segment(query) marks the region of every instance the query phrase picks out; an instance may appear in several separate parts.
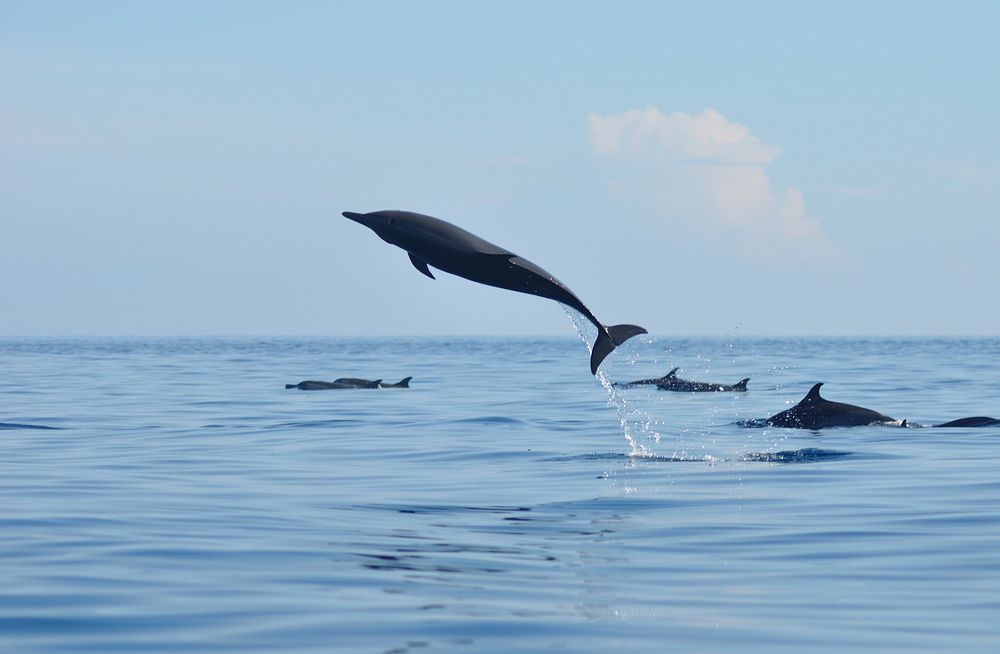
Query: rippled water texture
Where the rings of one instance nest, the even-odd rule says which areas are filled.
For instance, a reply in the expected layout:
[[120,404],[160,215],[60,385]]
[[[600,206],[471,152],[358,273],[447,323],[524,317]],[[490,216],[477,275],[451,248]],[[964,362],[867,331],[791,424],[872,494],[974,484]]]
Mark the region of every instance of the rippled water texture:
[[[607,385],[590,375],[585,347],[570,335],[559,339],[44,339],[0,341],[0,579],[0,652],[605,652],[612,648],[628,652],[992,652],[1000,650],[1000,428],[958,429],[863,427],[811,431],[740,427],[734,423],[769,416],[795,403],[819,380],[828,399],[859,404],[913,424],[928,425],[966,416],[1000,414],[1000,340],[708,340],[637,337],[615,352],[602,369]],[[609,383],[662,375],[676,365],[683,378],[729,384],[750,376],[749,393],[669,393],[646,387],[619,391]],[[285,383],[353,377],[393,381],[412,375],[411,389],[309,391],[285,390]]]

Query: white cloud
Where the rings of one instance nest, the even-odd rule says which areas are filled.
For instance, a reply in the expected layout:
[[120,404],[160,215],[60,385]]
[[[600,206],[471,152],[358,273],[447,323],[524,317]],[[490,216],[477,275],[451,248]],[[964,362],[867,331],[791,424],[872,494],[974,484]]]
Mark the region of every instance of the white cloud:
[[763,262],[824,262],[840,257],[825,235],[818,220],[807,214],[802,193],[796,188],[774,189],[764,167],[780,155],[780,147],[763,144],[746,126],[729,120],[711,108],[694,115],[681,112],[666,115],[654,107],[609,115],[590,114],[588,121],[591,140],[596,154],[621,164],[627,179],[615,178],[610,184],[613,194],[647,201],[659,219],[691,225],[714,242],[733,247],[749,258]]
[[631,110],[622,114],[604,116],[593,114],[588,118],[595,148],[602,154],[624,154],[630,156],[655,156],[664,154],[677,160],[712,160],[724,163],[764,164],[773,161],[780,153],[780,147],[763,145],[744,125],[729,121],[713,109],[707,108],[695,116],[679,111],[667,116],[653,106],[642,110]]

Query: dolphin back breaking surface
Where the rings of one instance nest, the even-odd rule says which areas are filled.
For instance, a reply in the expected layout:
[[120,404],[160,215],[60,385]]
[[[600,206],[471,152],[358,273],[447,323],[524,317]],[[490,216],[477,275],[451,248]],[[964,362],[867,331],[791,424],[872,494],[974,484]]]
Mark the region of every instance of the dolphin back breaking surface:
[[[810,429],[820,429],[830,427],[841,427],[899,423],[895,419],[866,408],[849,404],[829,401],[820,396],[820,387],[824,384],[821,382],[814,385],[806,395],[798,404],[767,419],[766,425],[771,426]],[[905,420],[899,424],[905,427]]]
[[386,210],[367,213],[343,212],[343,216],[372,229],[381,239],[406,251],[413,266],[422,274],[434,280],[432,267],[478,283],[555,300],[578,311],[597,327],[598,335],[591,353],[591,371],[594,375],[603,361],[615,348],[636,335],[646,333],[644,328],[629,324],[607,326],[600,322],[573,292],[552,275],[534,263],[457,226],[434,217],[407,211]]

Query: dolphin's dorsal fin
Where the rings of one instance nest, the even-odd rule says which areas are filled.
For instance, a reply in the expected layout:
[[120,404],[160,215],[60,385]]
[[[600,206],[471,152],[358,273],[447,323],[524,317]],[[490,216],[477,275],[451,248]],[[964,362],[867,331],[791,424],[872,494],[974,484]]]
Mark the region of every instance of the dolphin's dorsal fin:
[[430,271],[426,262],[412,254],[413,253],[408,253],[409,258],[414,267],[419,271],[432,279],[436,279]]
[[680,367],[675,367],[669,371],[665,377],[670,378],[675,377],[676,373],[679,368]]
[[823,400],[819,392],[820,388],[823,384],[823,381],[814,385],[803,399],[803,401],[819,401]]

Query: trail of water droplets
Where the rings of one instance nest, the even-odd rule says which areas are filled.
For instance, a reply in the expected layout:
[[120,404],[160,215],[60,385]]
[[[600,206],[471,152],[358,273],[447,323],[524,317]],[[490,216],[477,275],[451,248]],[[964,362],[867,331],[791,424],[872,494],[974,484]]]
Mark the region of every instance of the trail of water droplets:
[[[610,404],[616,408],[619,422],[630,448],[630,456],[649,457],[657,455],[651,446],[660,442],[662,435],[653,428],[655,421],[647,412],[626,399],[615,387],[602,371],[598,370],[596,377],[607,392]],[[563,305],[579,337],[590,351],[596,339],[596,328],[583,316],[574,310]]]

